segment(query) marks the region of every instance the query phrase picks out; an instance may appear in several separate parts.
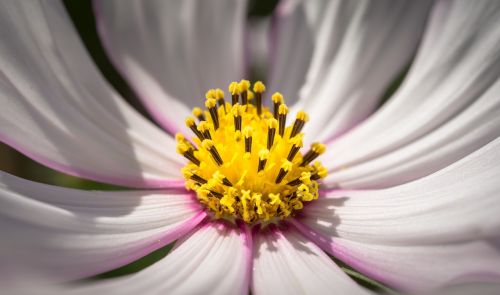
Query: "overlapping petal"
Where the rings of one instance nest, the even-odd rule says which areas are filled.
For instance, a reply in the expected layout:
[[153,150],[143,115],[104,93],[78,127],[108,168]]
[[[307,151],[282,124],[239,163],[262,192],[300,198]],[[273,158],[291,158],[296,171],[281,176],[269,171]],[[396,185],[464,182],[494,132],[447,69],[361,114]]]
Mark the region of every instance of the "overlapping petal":
[[324,11],[327,1],[311,1],[315,5],[307,5],[299,1],[290,1],[280,1],[272,17],[269,38],[269,67],[268,71],[269,75],[269,94],[277,91],[283,94],[288,104],[292,104],[296,102],[298,98],[298,92],[305,80],[306,70],[309,66],[314,48],[314,33],[318,26],[317,22],[321,19],[321,13]]
[[42,276],[44,280],[59,282],[86,277],[110,270],[133,261],[177,239],[187,233],[205,217],[199,204],[190,194],[180,191],[137,191],[113,192],[83,191],[56,187],[35,183],[3,173],[0,176],[0,230],[2,237],[0,244],[0,281],[13,281]]
[[305,238],[293,228],[281,229],[274,227],[256,234],[254,238],[254,259],[252,289],[253,294],[352,294],[369,294],[369,292],[363,289],[352,280],[320,249],[312,242]]
[[475,283],[459,284],[449,286],[445,288],[433,291],[434,292],[425,293],[425,295],[467,295],[471,294],[492,295],[497,295],[500,290],[500,283],[486,282],[473,282]]
[[418,44],[426,21],[431,2],[427,1],[284,1],[278,9],[276,20],[276,35],[277,40],[273,54],[274,61],[270,89],[284,92],[288,100],[299,99],[294,109],[303,108],[310,112],[313,118],[308,125],[306,135],[308,141],[329,139],[344,132],[367,117],[377,105],[379,99],[390,82],[409,62]]
[[119,97],[106,82],[85,50],[62,4],[57,1],[2,1],[0,11],[0,24],[3,40],[0,49],[0,103],[2,107],[0,117],[0,141],[12,146],[21,152],[49,167],[74,175],[99,181],[134,187],[164,187],[183,184],[177,180],[182,162],[175,152],[175,141],[142,117]]
[[231,81],[243,78],[244,68],[244,46],[243,46],[246,0],[191,1],[126,1],[116,1],[94,1],[97,22],[101,38],[111,59],[137,93],[153,116],[164,128],[171,132],[186,130],[183,124],[185,117],[190,114],[190,107],[204,103],[204,94],[207,89],[217,87],[225,89]]
[[[359,126],[338,140],[332,142],[325,156],[328,160],[324,163],[332,172],[344,169],[372,160],[414,143],[419,152],[425,154],[427,145],[419,145],[416,141],[441,127],[446,128],[446,123],[458,116],[467,116],[468,109],[477,105],[480,98],[487,92],[497,88],[496,84],[500,76],[500,3],[496,1],[481,1],[473,3],[466,1],[445,1],[436,2],[422,43],[416,58],[402,86],[390,100],[378,111]],[[415,172],[411,169],[400,173],[410,173],[406,179],[414,179],[433,172],[449,164],[450,160],[442,161],[438,166],[429,165],[429,169],[410,175]],[[469,146],[461,152],[455,152],[452,160],[456,160],[474,149]],[[481,139],[483,145],[489,141]],[[463,132],[469,131],[465,127]],[[438,131],[445,133],[449,131]]]
[[248,294],[248,287],[251,269],[251,261],[250,257],[251,247],[251,237],[246,230],[236,228],[232,225],[220,223],[207,223],[200,228],[177,242],[174,248],[166,257],[149,267],[135,274],[124,277],[102,281],[97,281],[80,285],[76,285],[53,289],[54,293],[69,294],[175,294]]
[[500,169],[498,165],[500,158],[500,139],[497,139],[464,159],[440,171],[419,180],[403,185],[382,190],[364,191],[327,191],[324,196],[304,209],[304,218],[295,223],[303,232],[331,254],[343,260],[359,270],[374,278],[398,288],[413,290],[430,289],[447,284],[471,281],[478,279],[500,280],[500,200],[497,196],[500,192]]
[[500,80],[497,80],[483,95],[464,110],[434,131],[395,151],[373,159],[329,174],[325,181],[326,187],[358,188],[384,188],[414,180],[441,169],[472,152],[500,136],[500,92]]

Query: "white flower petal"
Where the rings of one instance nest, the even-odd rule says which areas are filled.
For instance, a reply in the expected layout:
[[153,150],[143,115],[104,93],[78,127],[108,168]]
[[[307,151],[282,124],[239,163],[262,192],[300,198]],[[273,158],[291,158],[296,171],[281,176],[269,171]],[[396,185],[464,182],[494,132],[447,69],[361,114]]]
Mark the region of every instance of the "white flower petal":
[[293,228],[288,228],[283,231],[274,227],[263,232],[258,232],[254,237],[254,257],[252,293],[257,295],[266,294],[368,294],[370,293],[363,289],[352,280],[320,249],[312,242],[306,239]]
[[393,186],[423,177],[443,168],[481,147],[500,136],[500,83],[499,79],[477,100],[439,128],[403,147],[387,154],[345,169],[331,172],[324,182],[327,187],[358,188],[380,188]]
[[[278,13],[290,12],[284,16],[278,14],[278,39],[271,81],[285,81],[271,85],[271,89],[284,91],[286,99],[288,94],[293,99],[299,95],[299,100],[294,109],[303,108],[311,114],[312,119],[308,124],[306,135],[308,141],[329,139],[345,131],[365,118],[372,112],[385,89],[392,80],[408,63],[416,48],[425,24],[431,1],[331,1],[327,2],[321,1],[285,1]],[[305,75],[304,84],[299,93],[296,92],[302,84]],[[294,56],[287,55],[287,51],[291,51]],[[298,33],[296,27],[300,27]]]
[[177,242],[174,248],[166,257],[149,267],[135,274],[124,277],[102,281],[97,281],[80,285],[71,286],[62,294],[183,294],[248,294],[248,290],[251,271],[251,236],[248,231],[238,229],[228,224],[209,222],[196,231]]
[[252,68],[249,69],[258,73],[265,73],[268,67],[269,59],[269,33],[271,29],[271,18],[257,18],[255,19],[249,19],[247,27],[246,37],[247,41],[245,44],[247,46],[246,50],[248,57],[248,66]]
[[183,184],[177,180],[182,161],[175,152],[175,141],[141,116],[120,98],[104,80],[84,48],[62,4],[57,1],[2,1],[0,8],[0,23],[3,41],[0,50],[0,102],[2,109],[0,116],[0,140],[43,164],[66,173],[94,180],[135,187],[161,187]]
[[165,128],[171,132],[186,130],[182,125],[186,116],[190,114],[188,107],[203,105],[205,92],[210,88],[220,87],[225,90],[231,81],[243,78],[244,66],[243,44],[246,0],[186,1],[126,1],[115,0],[113,1],[93,1],[100,35],[111,60],[135,90],[155,119]]
[[447,284],[465,282],[477,279],[487,279],[500,280],[500,194],[500,165],[500,138],[464,159],[434,174],[407,184],[383,190],[361,191],[335,191],[325,192],[325,196],[303,209],[304,218],[295,223],[305,234],[316,242],[328,252],[368,275],[392,286],[408,290],[432,289]]
[[[313,2],[317,5],[307,5],[299,1],[292,1],[286,0],[280,2],[276,8],[271,20],[271,24],[269,52],[269,83],[267,93],[271,94],[277,91],[283,94],[287,103],[292,104],[296,102],[298,98],[298,92],[304,81],[314,48],[314,31],[312,28],[315,21],[319,21],[322,9],[314,10],[308,10],[308,8],[315,8],[320,5],[320,1],[309,1],[305,3]],[[327,6],[324,2],[322,6]]]
[[83,191],[56,187],[35,183],[2,173],[0,177],[0,230],[2,237],[0,244],[0,280],[20,280],[26,276],[43,276],[48,280],[56,282],[86,277],[116,268],[131,262],[177,239],[191,230],[206,216],[192,195],[182,191],[136,191],[114,192]]
[[381,109],[357,128],[331,144],[324,158],[328,158],[325,164],[331,170],[346,168],[376,158],[409,144],[439,127],[471,105],[476,100],[498,80],[500,75],[500,2],[493,0],[476,2],[464,1],[439,1],[434,8],[427,30],[415,61],[400,89]]
[[472,294],[487,295],[498,295],[500,292],[500,283],[486,282],[473,282],[475,283],[459,284],[455,285],[428,293],[425,293],[425,295],[468,295]]

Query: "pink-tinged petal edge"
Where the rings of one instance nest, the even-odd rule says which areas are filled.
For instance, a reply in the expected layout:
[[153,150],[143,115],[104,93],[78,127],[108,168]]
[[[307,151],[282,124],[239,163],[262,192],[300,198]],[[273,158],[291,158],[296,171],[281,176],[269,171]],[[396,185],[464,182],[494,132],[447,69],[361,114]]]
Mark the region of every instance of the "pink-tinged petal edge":
[[206,218],[207,214],[193,195],[180,192],[169,195],[169,191],[118,191],[110,192],[77,190],[35,183],[4,173],[0,173],[0,196],[2,216],[0,226],[4,238],[0,244],[0,270],[1,274],[0,283],[20,284],[26,278],[46,283],[66,282],[91,276],[120,267],[136,260],[186,235]]
[[[245,290],[250,290],[250,285],[252,280],[253,264],[253,244],[252,231],[246,223],[238,221],[236,225],[226,220],[222,219],[212,220],[203,210],[204,217],[201,221],[195,224],[190,231],[186,232],[187,238],[194,233],[204,228],[210,227],[217,229],[230,229],[234,230],[239,231],[241,237],[244,250],[243,256],[246,263],[245,277],[243,283]],[[243,291],[242,294],[248,293],[247,291]]]
[[[106,54],[108,58],[111,62],[118,70],[122,75],[126,75],[127,71],[122,67],[121,63],[116,61],[112,54],[108,53],[112,51],[109,42],[108,33],[104,25],[104,22],[98,20],[104,18],[98,1],[92,0],[92,7],[96,21],[96,28],[100,37],[101,42],[105,50]],[[175,134],[181,131],[178,125],[174,122],[170,120],[160,111],[152,104],[150,104],[148,99],[144,95],[143,93],[137,93],[138,96],[142,97],[141,101],[149,113],[167,132],[171,134]],[[137,92],[136,88],[133,90]]]
[[315,243],[322,249],[330,253],[334,253],[336,258],[341,260],[358,271],[359,271],[371,278],[378,281],[388,284],[392,286],[397,286],[397,283],[389,280],[388,278],[368,267],[366,267],[362,261],[356,259],[356,257],[351,255],[348,249],[335,244],[328,241],[328,238],[312,230],[307,226],[303,224],[295,219],[290,219],[289,223],[294,226],[305,236]]
[[241,228],[240,229],[243,233],[245,249],[245,256],[247,263],[246,285],[248,290],[250,290],[250,285],[252,281],[253,277],[253,244],[252,233],[250,229],[245,223],[241,222],[237,225]]
[[[346,247],[330,242],[329,238],[317,232],[298,220],[292,218],[287,221],[306,237],[318,245],[323,250],[333,255],[337,258],[358,271],[375,280],[399,289],[405,289],[405,286],[401,285],[398,281],[394,280],[389,276],[385,276],[382,272],[378,272],[374,269],[370,267],[367,267],[365,263],[354,255],[352,255],[350,250]],[[499,274],[491,272],[481,272],[483,273],[466,274],[469,275],[475,275],[478,281],[484,280],[487,281],[499,278]],[[455,284],[455,280],[459,283],[460,277],[456,277],[453,281],[448,282],[450,286]],[[329,190],[323,190],[323,192],[330,191],[340,191],[336,189]],[[350,190],[339,190],[348,193]]]
[[[164,235],[149,246],[142,249],[138,252],[133,255],[126,256],[126,260],[118,261],[115,268],[123,266],[138,260],[147,255],[173,242],[189,233],[207,217],[206,211],[201,211],[189,220],[184,223],[174,230]],[[88,275],[95,275],[92,273]]]
[[127,187],[134,187],[141,188],[139,187],[156,188],[170,188],[184,190],[184,180],[180,179],[178,180],[156,179],[143,179],[142,181],[138,181],[129,179],[115,178],[110,176],[102,175],[96,172],[80,170],[68,165],[61,164],[34,153],[23,146],[14,142],[4,135],[0,134],[0,142],[1,142],[9,146],[26,156],[45,166],[55,170],[57,170],[70,175],[87,179],[99,182],[118,184]]
[[[281,259],[277,258],[271,259],[267,258],[269,263],[276,263],[281,262],[281,267],[288,268],[292,275],[286,274],[280,275],[280,272],[275,270],[267,275],[277,275],[273,279],[281,281],[283,276],[289,275],[287,279],[296,281],[298,285],[292,288],[300,288],[305,295],[309,293],[313,294],[317,293],[322,294],[326,290],[330,293],[336,292],[342,294],[372,294],[370,292],[356,283],[332,261],[314,241],[309,239],[288,222],[284,222],[279,225],[271,225],[261,230],[255,229],[254,234],[256,235],[255,240],[257,244],[271,237],[270,241],[276,241],[277,245],[270,246],[275,251],[280,251],[280,255],[284,255]],[[296,243],[296,254],[289,254],[289,259],[296,257],[297,261],[288,260],[285,258],[287,250],[281,248],[279,240],[285,241],[285,243]],[[266,292],[269,294],[286,294],[290,292],[290,288],[279,288],[278,292],[274,291]],[[305,270],[301,270],[299,265],[318,272],[319,274],[309,273]],[[252,286],[252,293],[259,294],[256,286]],[[261,273],[261,281],[262,279],[262,264],[253,268],[261,268],[260,270],[255,270]],[[272,288],[269,284],[264,290]],[[314,283],[308,282],[313,279]],[[287,272],[285,268],[281,270]],[[281,285],[279,283],[273,287]]]
[[[349,248],[330,241],[331,239],[314,230],[299,220],[294,218],[290,218],[287,223],[295,227],[299,232],[312,241],[322,249],[368,277],[375,280],[395,288],[403,290],[407,289],[405,285],[402,284],[391,276],[387,276],[382,272],[377,272],[377,270],[372,267],[367,266],[361,259],[358,259],[356,255],[353,255]],[[460,281],[462,277],[469,277],[473,276],[478,282],[490,282],[499,279],[499,272],[478,272],[463,274],[463,276],[459,276],[452,280],[447,282],[448,287],[456,284],[460,284],[464,283]],[[326,193],[335,191],[347,195],[351,192],[356,192],[356,190],[342,189],[324,189],[320,191],[320,197]]]

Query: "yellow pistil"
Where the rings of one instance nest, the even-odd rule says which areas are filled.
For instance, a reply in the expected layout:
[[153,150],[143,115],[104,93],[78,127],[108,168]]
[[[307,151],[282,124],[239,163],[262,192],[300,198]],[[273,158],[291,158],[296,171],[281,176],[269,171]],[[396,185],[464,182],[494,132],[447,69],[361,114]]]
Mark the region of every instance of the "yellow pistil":
[[280,93],[273,93],[272,98],[273,105],[271,110],[261,104],[266,85],[259,81],[253,86],[253,92],[250,91],[250,82],[246,80],[230,83],[228,89],[232,99],[232,105],[224,102],[224,92],[220,89],[212,89],[206,92],[205,112],[199,108],[193,108],[193,116],[200,120],[198,124],[191,118],[186,118],[186,126],[190,128],[196,136],[187,140],[182,134],[175,134],[178,142],[177,151],[190,161],[182,170],[187,188],[195,191],[200,202],[211,212],[214,218],[238,219],[248,223],[266,222],[285,218],[303,208],[305,202],[309,202],[318,198],[318,180],[327,176],[327,170],[318,162],[312,162],[325,151],[325,146],[315,142],[306,154],[302,155],[299,150],[303,147],[303,137],[302,128],[308,120],[307,114],[300,110],[292,126],[286,126],[286,118],[289,111]]

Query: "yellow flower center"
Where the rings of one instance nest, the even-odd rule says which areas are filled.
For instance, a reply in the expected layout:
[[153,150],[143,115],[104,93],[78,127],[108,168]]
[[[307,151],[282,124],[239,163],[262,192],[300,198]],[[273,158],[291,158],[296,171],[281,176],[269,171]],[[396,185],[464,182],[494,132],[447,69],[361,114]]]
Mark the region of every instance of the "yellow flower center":
[[318,198],[318,179],[326,177],[327,171],[319,162],[312,162],[325,151],[325,145],[318,143],[313,143],[310,150],[303,155],[299,152],[303,145],[301,131],[309,117],[303,110],[297,113],[295,121],[290,126],[286,126],[288,110],[281,93],[273,93],[272,98],[272,110],[262,105],[262,96],[266,86],[259,81],[254,84],[253,91],[250,91],[250,82],[246,80],[229,84],[231,103],[225,101],[222,89],[211,89],[206,94],[206,112],[200,108],[193,108],[193,115],[197,118],[198,123],[192,118],[186,118],[186,124],[195,134],[191,142],[180,133],[175,136],[178,142],[177,151],[190,161],[182,170],[188,189],[195,191],[200,202],[210,210],[215,218],[239,219],[249,223],[271,221],[277,218],[286,218],[303,207],[304,202],[309,202]]

